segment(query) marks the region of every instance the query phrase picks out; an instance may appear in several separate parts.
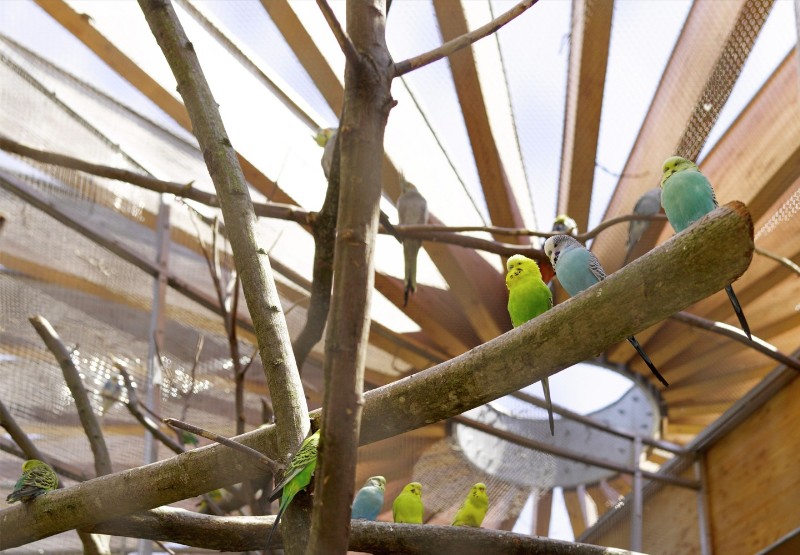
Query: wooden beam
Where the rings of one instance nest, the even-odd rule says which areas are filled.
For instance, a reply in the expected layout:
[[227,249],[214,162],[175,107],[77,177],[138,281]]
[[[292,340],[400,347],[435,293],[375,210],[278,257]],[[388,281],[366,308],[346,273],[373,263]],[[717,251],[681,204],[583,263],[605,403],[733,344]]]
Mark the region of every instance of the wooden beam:
[[573,0],[566,106],[558,196],[557,213],[570,215],[577,223],[581,231],[587,231],[594,175],[609,48],[612,17],[614,4],[613,0]]
[[[605,213],[603,220],[632,212],[634,204],[643,193],[659,183],[662,162],[669,156],[675,154],[675,149],[685,132],[688,123],[707,86],[708,80],[728,44],[728,40],[749,0],[733,0],[726,2],[711,0],[696,0],[691,8],[639,133]],[[593,250],[609,273],[621,267],[626,251],[627,232],[621,229],[616,232],[606,232],[597,237],[592,246]],[[664,226],[655,221],[652,226]]]
[[536,509],[535,528],[534,533],[539,536],[548,537],[551,518],[553,498],[553,494],[552,490],[548,490],[539,496],[536,500]]
[[[492,224],[498,226],[520,228],[525,226],[499,152],[489,118],[473,51],[471,46],[457,51],[448,58],[456,91],[471,144],[478,172]],[[434,0],[433,4],[443,41],[449,41],[470,31],[461,2],[450,0]],[[529,238],[517,236],[496,236],[497,240],[510,243],[529,244]]]
[[576,537],[580,536],[586,529],[588,527],[582,507],[582,500],[580,499],[577,491],[573,489],[570,490],[564,489],[563,494],[564,500],[574,535]]

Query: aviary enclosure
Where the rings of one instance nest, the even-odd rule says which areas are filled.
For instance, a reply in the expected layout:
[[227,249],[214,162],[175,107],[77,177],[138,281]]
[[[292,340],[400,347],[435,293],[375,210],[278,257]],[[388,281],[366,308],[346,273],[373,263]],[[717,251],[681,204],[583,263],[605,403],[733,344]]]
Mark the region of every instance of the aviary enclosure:
[[[800,267],[800,63],[797,52],[798,4],[790,0],[581,1],[405,0],[383,1],[11,0],[0,3],[0,425],[0,488],[4,500],[16,485],[26,458],[49,462],[64,486],[28,502],[0,505],[0,549],[13,553],[264,551],[277,507],[267,497],[310,430],[323,430],[313,487],[293,498],[269,549],[291,553],[793,553],[800,550],[796,454],[800,449]],[[675,154],[696,162],[714,188],[720,207],[677,235],[658,204],[647,212],[638,201],[661,185],[663,160]],[[569,232],[596,255],[609,277],[572,298],[560,287],[543,241],[571,219]],[[507,306],[506,260],[515,253],[531,257],[552,289],[554,307],[513,330]],[[375,521],[350,519],[353,496],[370,475],[386,477],[384,501]],[[423,524],[394,524],[392,502],[408,482],[422,483]],[[481,527],[451,525],[471,485],[484,482],[490,503]],[[732,282],[753,334],[748,340],[723,289]],[[625,338],[634,334],[670,386],[661,385]],[[410,183],[427,201],[423,218],[400,199]],[[549,377],[555,421],[552,435],[538,383]],[[405,252],[417,242],[415,291],[407,289]],[[256,451],[217,444],[231,437]]]

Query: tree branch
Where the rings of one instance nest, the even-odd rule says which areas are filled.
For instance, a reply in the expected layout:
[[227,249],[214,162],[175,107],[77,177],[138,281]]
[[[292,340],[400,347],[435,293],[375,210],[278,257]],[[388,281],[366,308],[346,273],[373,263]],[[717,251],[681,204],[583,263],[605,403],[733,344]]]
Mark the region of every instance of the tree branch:
[[317,0],[317,4],[321,10],[324,17],[335,37],[348,62],[354,65],[358,65],[362,63],[362,59],[350,38],[344,30],[336,17],[327,0]]
[[430,51],[412,58],[397,63],[394,67],[394,77],[398,77],[419,68],[439,60],[495,32],[535,4],[539,0],[522,0],[516,5],[490,22],[475,30],[453,39]]
[[279,438],[280,452],[286,454],[296,451],[309,429],[307,406],[300,379],[291,350],[290,339],[268,258],[258,244],[256,226],[257,222],[247,185],[220,116],[218,109],[192,45],[189,41],[170,3],[165,0],[138,0],[150,28],[171,68],[192,123],[193,130],[204,156],[211,177],[217,191],[237,269],[241,275],[243,289],[256,332],[262,360],[277,419],[280,423]]
[[[529,322],[458,357],[365,394],[360,444],[372,443],[459,414],[520,389],[594,355],[626,337],[639,332],[727,286],[748,268],[753,255],[752,222],[743,204],[735,202],[716,209],[693,226],[675,236],[601,282]],[[47,506],[40,503],[0,510],[0,550],[8,549],[67,530],[170,503],[261,475],[262,469],[243,454],[218,445],[195,449],[173,458],[89,481],[74,488],[49,493]],[[272,426],[247,433],[235,439],[275,459],[277,430]],[[131,484],[137,484],[136,495],[131,495]]]
[[[432,553],[457,553],[461,555],[537,555],[620,555],[633,553],[626,550],[569,542],[488,529],[432,525],[421,526],[354,520],[348,549],[378,555],[424,555]],[[214,517],[170,507],[166,507],[120,519],[100,523],[92,528],[93,531],[115,535],[174,541],[194,547],[219,551],[257,551],[263,548],[264,538],[271,528],[275,517]],[[278,548],[282,543],[279,529],[272,543]]]
[[773,359],[779,363],[795,370],[800,371],[800,360],[782,353],[773,345],[755,336],[752,341],[739,329],[724,323],[710,320],[683,311],[675,314],[670,317],[671,319],[727,337],[743,344]]

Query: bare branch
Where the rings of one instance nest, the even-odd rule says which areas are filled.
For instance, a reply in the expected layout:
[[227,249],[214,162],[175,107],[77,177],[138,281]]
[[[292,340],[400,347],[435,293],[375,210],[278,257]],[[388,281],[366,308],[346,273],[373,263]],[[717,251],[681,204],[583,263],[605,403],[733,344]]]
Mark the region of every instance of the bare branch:
[[788,258],[786,257],[775,254],[760,248],[757,245],[755,248],[755,252],[760,255],[764,256],[780,263],[799,275],[800,275],[800,267]]
[[48,348],[52,352],[60,366],[66,383],[70,390],[76,405],[79,417],[94,456],[95,469],[97,476],[109,474],[113,471],[110,456],[103,436],[102,429],[96,417],[78,370],[68,350],[50,324],[43,316],[38,315],[29,318],[29,320]]
[[239,451],[255,459],[261,464],[266,466],[274,473],[281,469],[277,463],[256,450],[246,446],[240,443],[208,431],[204,429],[176,419],[166,418],[162,421],[170,426],[188,431],[192,433]]
[[671,319],[727,337],[743,344],[775,360],[779,363],[795,370],[800,371],[800,360],[782,353],[773,345],[753,335],[753,340],[748,339],[744,332],[734,327],[724,323],[710,320],[700,317],[684,311],[672,315]]
[[397,77],[441,59],[495,32],[535,4],[539,0],[523,0],[509,10],[481,27],[445,43],[433,50],[395,64],[394,69],[394,76]]
[[355,65],[359,65],[362,61],[360,56],[353,43],[337,19],[327,0],[317,0],[317,4],[322,12],[341,49],[349,63]]

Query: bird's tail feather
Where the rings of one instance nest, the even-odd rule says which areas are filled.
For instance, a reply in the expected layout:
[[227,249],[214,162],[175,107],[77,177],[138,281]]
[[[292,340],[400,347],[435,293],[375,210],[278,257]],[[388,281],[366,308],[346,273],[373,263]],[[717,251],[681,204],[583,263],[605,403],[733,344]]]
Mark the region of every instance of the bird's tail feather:
[[652,372],[664,386],[669,387],[669,384],[666,380],[660,373],[647,355],[633,335],[627,338],[627,339],[634,348]]
[[726,293],[727,293],[741,326],[748,339],[752,340],[752,337],[749,326],[737,297],[735,294],[731,285],[730,285],[725,288]]
[[417,264],[417,256],[422,242],[415,240],[406,240],[403,245],[404,253],[405,270],[404,307],[407,306],[409,294],[415,292],[417,288],[416,276]]
[[269,533],[264,551],[268,551],[270,545],[271,539],[274,533],[278,527],[281,517],[286,507],[282,505],[279,508],[277,513],[276,518]]
[[551,435],[554,436],[554,420],[551,397],[550,391],[549,382],[548,378],[544,378],[541,380],[548,412],[549,424]]

